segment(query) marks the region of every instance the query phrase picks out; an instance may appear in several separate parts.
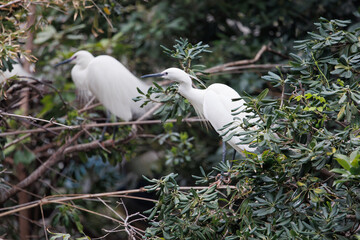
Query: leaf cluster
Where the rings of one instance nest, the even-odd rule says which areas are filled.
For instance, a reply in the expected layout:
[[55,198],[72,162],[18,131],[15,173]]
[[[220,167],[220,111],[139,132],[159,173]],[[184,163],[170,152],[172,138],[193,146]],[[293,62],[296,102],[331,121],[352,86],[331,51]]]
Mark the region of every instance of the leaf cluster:
[[[202,176],[196,176],[197,183],[209,186],[201,190],[181,191],[175,179],[176,175],[172,174],[158,180],[149,180],[154,184],[147,188],[159,194],[159,201],[150,212],[151,227],[147,229],[147,236],[151,239],[204,239],[208,238],[217,239],[355,239],[359,237],[360,204],[359,199],[358,150],[360,146],[359,137],[359,74],[358,67],[360,30],[343,30],[350,22],[322,19],[314,25],[318,28],[316,33],[309,33],[309,39],[296,42],[296,48],[301,52],[292,55],[288,74],[270,72],[263,78],[281,89],[282,95],[280,99],[272,99],[266,96],[269,91],[265,90],[255,98],[247,98],[246,111],[256,112],[260,119],[256,124],[255,130],[248,131],[249,143],[258,148],[256,153],[248,153],[234,161],[232,165],[228,163],[221,163],[209,174],[202,170]],[[220,183],[225,184],[225,191],[217,190],[215,186]]]

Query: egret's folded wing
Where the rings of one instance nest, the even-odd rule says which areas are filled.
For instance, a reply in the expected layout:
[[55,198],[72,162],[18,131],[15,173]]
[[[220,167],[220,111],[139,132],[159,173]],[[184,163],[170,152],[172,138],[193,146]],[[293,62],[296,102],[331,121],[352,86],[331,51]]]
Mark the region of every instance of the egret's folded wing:
[[115,59],[109,56],[98,56],[89,64],[87,77],[89,82],[89,87],[91,91],[104,106],[115,115],[128,122],[132,117],[131,108],[131,103],[132,99],[131,96],[136,89],[136,86],[132,91],[131,84],[134,77],[122,64]]
[[[213,84],[207,89],[205,94],[204,99],[203,109],[205,118],[207,119],[219,134],[223,134],[229,129],[220,130],[226,125],[234,121],[230,111],[234,108],[239,107],[239,105],[235,105],[232,99],[240,97],[237,92],[229,87],[225,85],[220,84],[219,88],[215,89],[217,92],[214,91],[214,88],[209,88],[215,84]],[[235,144],[240,141],[237,136],[231,138],[228,142],[231,146],[239,152],[244,149],[250,151],[255,150],[247,145],[239,145]],[[221,94],[225,92],[218,93],[221,89],[226,90],[228,94]],[[245,131],[239,127],[238,127],[232,131]],[[232,132],[228,132],[225,136],[228,136]],[[235,122],[234,126],[239,123]],[[245,112],[241,114],[246,115]],[[227,87],[222,88],[223,86]]]

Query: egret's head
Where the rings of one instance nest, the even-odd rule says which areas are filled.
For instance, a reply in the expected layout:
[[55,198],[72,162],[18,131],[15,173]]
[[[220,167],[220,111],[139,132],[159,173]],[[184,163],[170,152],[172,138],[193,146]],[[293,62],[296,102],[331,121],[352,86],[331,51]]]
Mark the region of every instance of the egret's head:
[[55,67],[56,67],[63,64],[67,63],[71,63],[79,65],[83,67],[86,67],[89,63],[94,57],[91,53],[87,51],[82,50],[80,51],[79,51],[74,54],[70,58],[63,61],[55,65]]
[[150,74],[142,76],[141,78],[156,77],[161,77],[165,79],[167,79],[180,83],[189,82],[189,79],[191,83],[190,75],[184,71],[180,69],[176,68],[168,68],[160,73]]

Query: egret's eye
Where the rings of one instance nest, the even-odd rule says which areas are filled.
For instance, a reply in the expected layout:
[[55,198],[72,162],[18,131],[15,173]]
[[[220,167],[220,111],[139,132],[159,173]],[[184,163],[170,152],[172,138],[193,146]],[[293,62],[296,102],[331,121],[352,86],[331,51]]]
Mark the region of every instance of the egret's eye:
[[163,73],[167,76],[168,74],[168,72]]

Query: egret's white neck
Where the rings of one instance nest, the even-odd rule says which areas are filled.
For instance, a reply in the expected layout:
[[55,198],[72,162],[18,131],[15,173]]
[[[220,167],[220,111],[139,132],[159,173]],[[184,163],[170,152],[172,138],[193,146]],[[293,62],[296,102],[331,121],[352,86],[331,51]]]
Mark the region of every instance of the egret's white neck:
[[80,92],[85,91],[89,91],[88,82],[88,80],[86,74],[86,66],[84,69],[81,65],[77,64],[72,68],[71,73],[71,75],[76,87]]
[[196,89],[192,87],[192,82],[190,78],[189,77],[188,81],[182,82],[179,84],[179,93],[184,97],[189,100],[189,101],[193,106],[200,116],[203,117],[204,113],[203,112],[203,106],[204,96],[205,90],[200,89]]
[[76,65],[77,66],[82,69],[83,69],[87,68],[90,63],[95,57],[91,56],[89,56],[87,57],[82,59],[77,62]]

